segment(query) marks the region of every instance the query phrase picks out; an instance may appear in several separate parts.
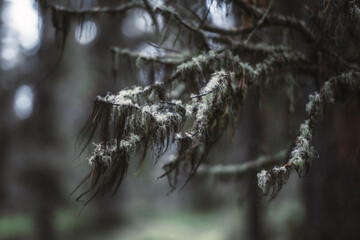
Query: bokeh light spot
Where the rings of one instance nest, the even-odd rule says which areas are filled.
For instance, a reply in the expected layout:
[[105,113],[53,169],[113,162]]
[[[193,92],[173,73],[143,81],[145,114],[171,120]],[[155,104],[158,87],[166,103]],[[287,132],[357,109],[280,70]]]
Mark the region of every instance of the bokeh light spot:
[[97,27],[95,22],[91,20],[88,20],[78,25],[75,29],[75,37],[76,41],[82,45],[85,45],[91,43],[95,38],[97,34]]
[[15,94],[14,109],[14,111],[16,115],[19,119],[24,119],[28,118],[31,114],[33,110],[33,100],[34,96],[32,91],[30,87],[26,85],[21,85],[17,90]]

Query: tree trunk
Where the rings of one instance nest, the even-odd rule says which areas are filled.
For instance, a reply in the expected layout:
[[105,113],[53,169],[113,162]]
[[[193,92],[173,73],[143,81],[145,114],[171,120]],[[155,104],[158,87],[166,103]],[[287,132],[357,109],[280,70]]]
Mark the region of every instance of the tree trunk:
[[360,239],[360,164],[360,144],[360,115],[356,101],[352,101],[343,106],[339,107],[335,113],[337,117],[335,122],[330,115],[322,124],[317,135],[315,148],[318,150],[320,158],[314,161],[307,179],[305,203],[307,208],[306,227],[306,239]]

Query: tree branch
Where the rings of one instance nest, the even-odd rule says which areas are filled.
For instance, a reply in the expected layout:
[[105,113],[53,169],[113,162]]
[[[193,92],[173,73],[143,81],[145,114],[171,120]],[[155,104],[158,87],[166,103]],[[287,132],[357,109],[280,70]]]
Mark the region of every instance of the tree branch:
[[85,15],[90,14],[88,15],[109,13],[120,14],[125,12],[128,10],[137,8],[147,10],[146,6],[139,2],[135,1],[127,3],[126,3],[116,7],[97,7],[89,9],[73,9],[47,2],[46,1],[46,6],[56,11],[70,14]]
[[211,166],[203,164],[198,168],[197,175],[200,176],[208,175],[217,176],[233,176],[240,177],[250,172],[254,171],[259,170],[267,166],[279,163],[284,160],[285,160],[287,151],[283,150],[273,155],[267,156],[261,156],[254,160],[239,164],[230,164],[224,165],[220,164]]
[[[295,30],[301,33],[304,37],[307,42],[311,43],[315,43],[315,38],[313,34],[307,27],[304,21],[289,17],[278,15],[268,15],[263,21],[257,28],[271,27],[273,26],[284,27]],[[239,36],[251,33],[255,29],[257,25],[251,27],[247,27],[238,29],[226,29],[214,26],[204,24],[199,27],[204,31],[211,32],[223,35],[234,36]]]
[[210,48],[206,40],[206,38],[204,34],[196,27],[187,22],[180,16],[179,15],[174,8],[166,7],[159,7],[155,9],[155,12],[160,14],[163,16],[168,18],[168,20],[174,20],[178,23],[183,26],[188,30],[193,33],[197,35],[201,38],[202,44],[204,45],[205,49],[206,50],[210,50]]
[[352,71],[332,78],[324,84],[319,93],[317,92],[309,96],[309,101],[306,106],[306,110],[308,117],[300,127],[299,134],[291,151],[290,158],[287,163],[280,167],[274,167],[271,171],[262,170],[258,175],[258,184],[264,193],[273,197],[276,195],[289,178],[290,172],[294,169],[301,175],[305,174],[308,170],[312,162],[316,155],[311,144],[312,139],[315,129],[321,120],[326,107],[332,105],[337,101],[344,100],[359,93],[360,91],[360,73]]

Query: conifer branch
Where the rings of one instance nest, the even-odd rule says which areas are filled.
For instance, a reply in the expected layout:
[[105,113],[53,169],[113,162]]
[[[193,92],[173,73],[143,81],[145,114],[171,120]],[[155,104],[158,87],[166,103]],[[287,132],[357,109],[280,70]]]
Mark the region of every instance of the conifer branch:
[[201,29],[208,32],[216,33],[221,35],[234,36],[240,36],[250,34],[255,30],[265,27],[270,27],[274,26],[283,27],[296,30],[302,34],[307,42],[314,43],[316,39],[314,35],[310,29],[306,25],[304,21],[287,16],[276,14],[269,15],[266,10],[270,10],[270,4],[268,9],[264,10],[256,7],[242,0],[235,0],[234,3],[240,7],[249,15],[253,16],[258,22],[251,27],[247,27],[236,29],[226,29],[219,27],[206,24],[201,24]]
[[[242,61],[239,56],[233,54],[232,51],[243,48],[244,45],[237,45],[230,49],[219,50],[218,52],[212,51],[194,57],[189,61],[178,66],[176,72],[173,76],[173,78],[183,78],[192,75],[198,71],[202,72],[204,68],[211,72],[218,71],[222,69],[233,71],[237,74],[242,74],[242,71],[246,71],[249,81],[258,84],[267,76],[286,70],[286,69],[303,70],[308,73],[313,73],[317,67],[302,54],[297,52],[292,52],[282,51],[284,49],[275,47],[276,51],[262,62],[259,63],[252,68],[248,63]],[[249,48],[248,49],[255,52],[263,52],[271,51],[271,46],[269,49],[260,47],[254,47],[253,49]]]
[[205,24],[201,25],[201,29],[205,31],[219,34],[223,35],[234,36],[240,36],[248,34],[252,32],[257,28],[259,29],[267,27],[273,27],[275,26],[280,27],[284,27],[295,30],[302,34],[307,42],[311,43],[315,43],[315,37],[311,31],[302,20],[300,20],[290,17],[279,15],[269,15],[258,25],[236,29],[226,29],[218,27]]
[[[181,163],[188,163],[192,172],[191,177],[196,172],[197,168],[203,160],[211,146],[220,138],[224,130],[224,124],[226,127],[231,120],[232,112],[236,112],[242,100],[246,94],[246,90],[243,88],[226,87],[224,80],[227,78],[231,84],[235,83],[235,76],[246,72],[248,87],[254,87],[259,86],[267,76],[286,70],[299,68],[308,69],[309,67],[304,57],[300,54],[284,54],[276,57],[273,56],[262,63],[257,64],[254,69],[248,65],[241,62],[236,55],[231,61],[236,71],[227,75],[223,72],[215,73],[209,82],[192,101],[197,104],[186,106],[187,114],[193,113],[193,109],[196,109],[196,115],[192,131],[184,134],[178,134],[176,139],[179,143],[179,155],[175,157],[167,164],[163,167],[165,172],[161,177],[167,176],[172,190],[176,187],[177,179]],[[219,121],[217,125],[209,132],[209,128],[214,122]],[[225,57],[230,52],[223,52]],[[214,92],[221,95],[213,95]],[[224,103],[227,108],[223,109]]]
[[235,54],[240,54],[246,52],[248,52],[254,54],[259,54],[267,56],[276,53],[290,52],[291,51],[288,47],[281,45],[271,45],[259,43],[260,44],[245,43],[242,42],[238,43],[233,43],[233,45],[228,49]]
[[274,167],[271,171],[262,170],[258,175],[258,184],[264,193],[273,197],[276,195],[289,178],[290,173],[294,168],[300,176],[306,173],[316,155],[312,146],[311,143],[314,132],[321,119],[326,108],[332,105],[337,101],[341,101],[360,93],[360,73],[352,71],[351,72],[345,73],[337,77],[333,77],[324,84],[320,91],[309,96],[309,101],[306,106],[306,110],[308,117],[303,124],[301,124],[298,136],[291,151],[290,157],[287,163],[280,167]]
[[185,54],[176,54],[161,56],[156,56],[152,55],[152,56],[144,54],[140,52],[134,52],[128,49],[122,49],[118,47],[111,47],[111,49],[110,49],[112,53],[118,55],[115,57],[119,58],[120,56],[129,58],[133,59],[137,62],[154,63],[159,63],[165,65],[178,65],[184,62],[190,58]]
[[150,15],[151,18],[154,26],[155,26],[156,32],[160,31],[159,30],[159,26],[158,21],[157,21],[155,12],[148,0],[143,0],[144,5]]
[[[257,54],[268,56],[274,54],[271,58],[275,65],[275,61],[298,61],[298,66],[304,68],[307,66],[311,69],[312,64],[307,60],[305,56],[300,53],[291,53],[287,47],[283,46],[275,46],[263,44],[255,44],[236,43],[229,48],[227,48],[215,51],[211,50],[192,57],[191,58],[186,54],[177,54],[161,56],[149,56],[145,55],[140,52],[133,52],[129,50],[116,47],[112,47],[111,51],[113,55],[113,71],[118,71],[119,59],[121,55],[131,59],[136,62],[137,67],[140,62],[149,63],[159,63],[159,64],[176,66],[176,69],[172,76],[163,83],[157,81],[156,85],[163,84],[168,84],[176,80],[188,81],[195,73],[210,72],[215,72],[222,69],[231,70],[239,68],[244,69],[254,73],[255,69],[249,68],[250,65],[242,61],[238,55],[246,53]],[[272,63],[263,62],[267,65],[271,65]],[[262,63],[261,63],[256,67],[261,68]],[[148,87],[152,87],[150,84]]]

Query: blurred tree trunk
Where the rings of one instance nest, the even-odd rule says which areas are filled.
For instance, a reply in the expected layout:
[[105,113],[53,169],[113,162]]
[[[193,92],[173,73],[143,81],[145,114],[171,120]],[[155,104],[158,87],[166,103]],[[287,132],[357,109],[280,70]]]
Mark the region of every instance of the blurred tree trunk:
[[[7,198],[6,195],[6,183],[5,174],[7,161],[9,157],[10,148],[11,144],[11,136],[10,131],[11,131],[6,121],[7,115],[9,114],[2,114],[0,117],[0,212],[4,206],[5,208],[5,203]],[[1,91],[0,96],[0,109],[2,109],[2,112],[9,112],[10,110],[8,106],[7,106],[10,101],[10,96],[9,92]]]
[[62,144],[58,140],[60,135],[56,128],[55,100],[56,96],[55,84],[56,78],[51,77],[37,87],[35,92],[37,101],[35,104],[35,110],[31,119],[23,128],[30,129],[32,133],[27,136],[31,139],[26,140],[34,143],[34,149],[28,149],[31,154],[23,157],[32,158],[27,160],[30,164],[22,169],[21,177],[28,189],[28,193],[33,199],[33,203],[35,211],[34,215],[36,227],[36,239],[54,239],[55,235],[54,231],[53,218],[54,212],[57,206],[58,197],[60,196],[58,185],[60,184],[56,174],[48,174],[53,162],[59,161],[55,157],[55,153],[61,153]]
[[307,178],[305,202],[307,211],[306,221],[306,239],[360,239],[360,161],[360,120],[359,107],[355,100],[340,106],[334,114],[337,120],[331,120],[331,117],[326,117],[320,128],[316,139],[318,143],[316,147],[319,152],[320,158],[316,160],[318,162],[313,165]]
[[[7,120],[8,122],[9,116],[10,107],[9,105],[11,97],[10,91],[4,89],[4,82],[0,82],[2,85],[0,91],[0,108],[2,112],[8,114],[0,114],[0,211],[5,207],[6,197],[6,193],[5,184],[6,182],[5,177],[5,173],[6,163],[9,156],[11,137],[10,131]],[[3,1],[0,1],[0,13],[3,9]],[[0,72],[0,79],[3,81],[3,72]],[[0,31],[2,31],[2,21],[0,21]],[[0,48],[2,47],[0,41]]]
[[[260,90],[256,89],[250,98],[245,102],[244,116],[248,119],[244,119],[249,127],[247,134],[248,143],[247,150],[247,157],[250,161],[255,159],[259,156],[260,152],[261,143],[262,135],[262,127],[263,125],[261,119],[259,106],[260,104]],[[247,224],[247,239],[254,240],[262,239],[261,229],[259,217],[260,213],[259,197],[257,185],[257,180],[256,171],[249,173],[247,181],[248,186],[247,199],[246,197],[247,205],[247,209],[246,218],[248,219]]]

